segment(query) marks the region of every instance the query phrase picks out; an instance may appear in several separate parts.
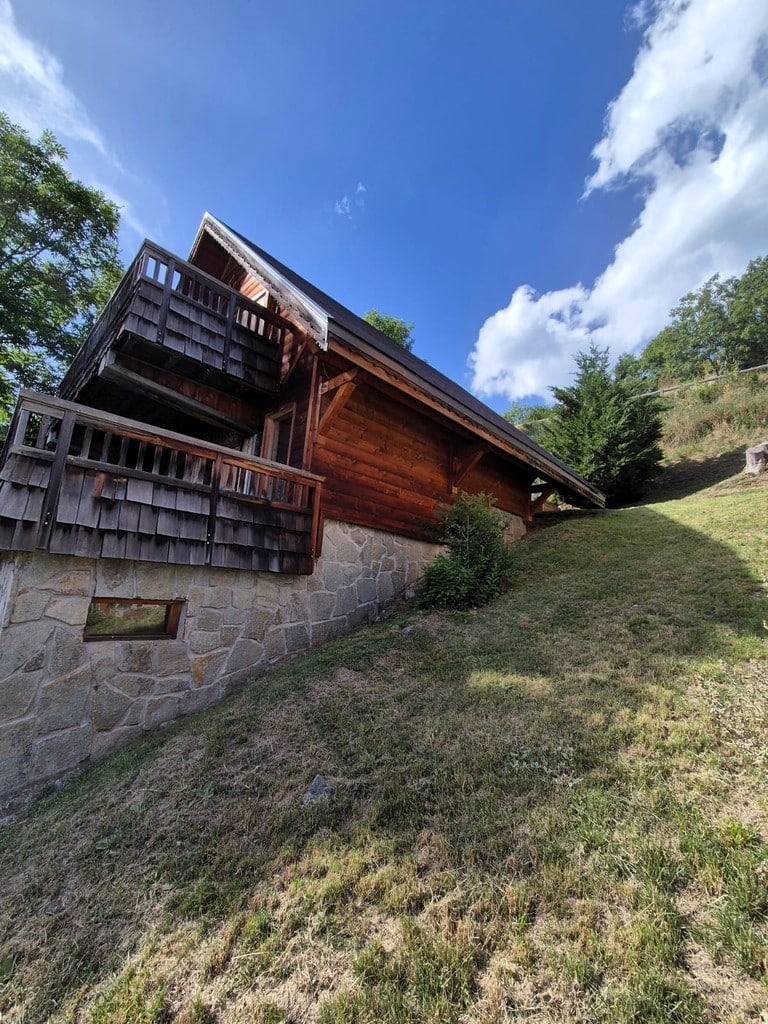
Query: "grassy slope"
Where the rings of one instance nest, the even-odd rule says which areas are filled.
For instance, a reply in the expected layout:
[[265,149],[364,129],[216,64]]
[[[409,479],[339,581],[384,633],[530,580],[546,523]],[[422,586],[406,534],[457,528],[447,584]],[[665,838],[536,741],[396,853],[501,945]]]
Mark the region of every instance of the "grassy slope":
[[[371,627],[279,671],[223,706],[167,731],[93,771],[0,832],[0,864],[4,895],[0,915],[0,1020],[7,1021],[148,1022],[494,1022],[507,1020],[644,1022],[757,1021],[768,1000],[768,673],[767,668],[768,486],[735,478],[694,497],[608,513],[563,518],[519,545],[517,583],[509,596],[484,610],[461,616],[412,616]],[[299,798],[317,771],[336,788],[330,803],[303,809]]]

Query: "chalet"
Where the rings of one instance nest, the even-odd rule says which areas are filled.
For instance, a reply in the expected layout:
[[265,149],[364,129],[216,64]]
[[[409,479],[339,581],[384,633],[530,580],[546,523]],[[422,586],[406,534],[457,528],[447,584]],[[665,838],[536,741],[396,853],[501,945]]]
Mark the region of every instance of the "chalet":
[[22,392],[0,463],[0,794],[11,798],[107,753],[134,736],[213,702],[267,665],[377,617],[383,607],[414,584],[436,552],[432,532],[439,506],[461,490],[493,493],[513,536],[518,536],[553,489],[578,506],[603,506],[601,492],[446,377],[403,349],[218,219],[206,213],[186,261],[146,241],[69,369],[57,398]]

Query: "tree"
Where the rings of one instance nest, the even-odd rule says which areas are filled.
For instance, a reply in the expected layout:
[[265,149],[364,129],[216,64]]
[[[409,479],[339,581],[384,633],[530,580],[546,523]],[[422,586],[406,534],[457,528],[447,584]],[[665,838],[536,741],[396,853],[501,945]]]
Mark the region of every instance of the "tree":
[[768,361],[768,256],[750,262],[741,278],[729,278],[722,282],[716,273],[696,291],[686,294],[671,312],[672,321],[647,345],[640,358],[641,365],[659,380],[686,381],[711,374],[719,375],[729,371],[762,364]]
[[380,312],[375,308],[364,314],[363,319],[369,324],[387,336],[407,351],[413,351],[414,340],[411,334],[414,324],[408,323],[403,320]]
[[44,132],[37,143],[0,112],[0,419],[9,417],[19,386],[52,391],[122,273],[117,244],[118,208],[100,192],[74,179],[65,168],[66,151],[50,132]]
[[534,440],[540,441],[545,421],[554,414],[554,407],[541,404],[530,404],[517,401],[503,414],[503,418],[511,424],[521,430]]
[[609,365],[609,351],[592,345],[589,351],[575,356],[578,371],[572,387],[551,389],[557,402],[553,415],[544,423],[543,442],[551,451],[605,493],[609,504],[616,504],[638,496],[644,483],[656,475],[663,455],[658,444],[662,432],[661,407],[658,399],[642,395],[648,385],[631,361],[620,362],[612,374]]

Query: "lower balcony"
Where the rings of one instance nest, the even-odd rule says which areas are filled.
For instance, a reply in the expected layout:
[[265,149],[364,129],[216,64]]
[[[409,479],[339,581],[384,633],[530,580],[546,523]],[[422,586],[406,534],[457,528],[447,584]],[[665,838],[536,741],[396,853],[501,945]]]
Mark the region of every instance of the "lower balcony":
[[0,464],[0,549],[17,551],[46,550],[52,553],[97,558],[115,558],[184,565],[204,565],[290,574],[311,574],[317,549],[322,477],[179,434],[32,392],[22,392]]

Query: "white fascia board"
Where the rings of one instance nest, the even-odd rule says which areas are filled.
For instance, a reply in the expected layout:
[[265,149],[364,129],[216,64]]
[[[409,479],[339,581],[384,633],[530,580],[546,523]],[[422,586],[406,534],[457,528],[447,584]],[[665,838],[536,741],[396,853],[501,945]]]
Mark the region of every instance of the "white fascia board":
[[239,254],[244,262],[251,267],[256,275],[263,280],[285,308],[296,318],[321,349],[328,350],[328,316],[327,312],[276,269],[272,264],[257,253],[240,237],[236,235],[213,215],[206,211],[199,231],[207,229],[233,256]]

